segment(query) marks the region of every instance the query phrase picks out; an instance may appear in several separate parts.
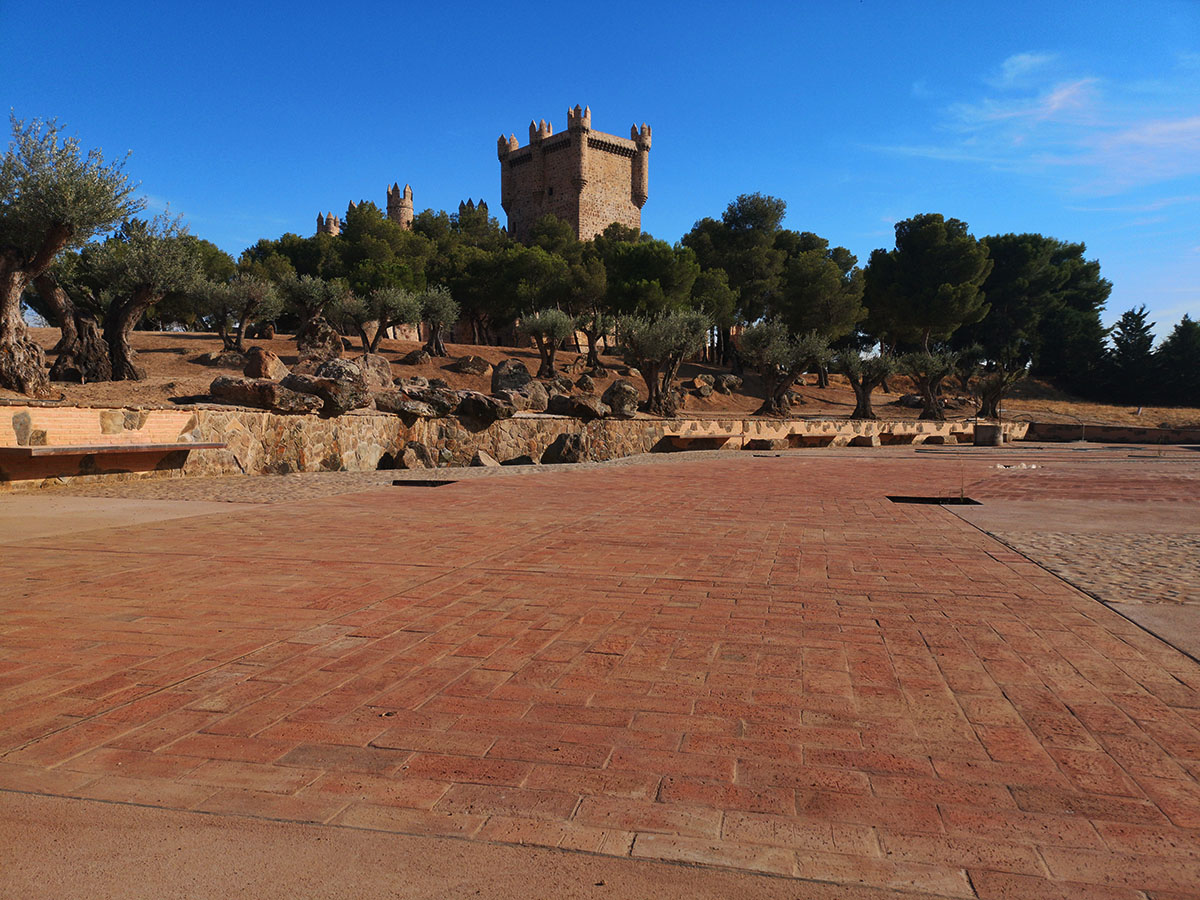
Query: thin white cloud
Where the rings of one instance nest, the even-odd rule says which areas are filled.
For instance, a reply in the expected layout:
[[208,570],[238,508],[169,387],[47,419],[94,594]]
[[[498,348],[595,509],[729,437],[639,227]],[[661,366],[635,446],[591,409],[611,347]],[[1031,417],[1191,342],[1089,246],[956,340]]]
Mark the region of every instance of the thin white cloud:
[[893,153],[950,162],[974,163],[1001,170],[1045,177],[1057,183],[1064,192],[1094,197],[1109,196],[1137,187],[1200,175],[1200,82],[1181,61],[1155,79],[1156,91],[1147,93],[1144,82],[1122,83],[1088,74],[1067,78],[1052,77],[1060,66],[1052,54],[1024,53],[1009,57],[1000,66],[999,75],[985,80],[993,89],[978,97],[953,104],[943,109],[937,129],[944,139],[908,143],[882,148]]
[[1072,211],[1081,212],[1109,212],[1132,213],[1145,213],[1158,211],[1174,206],[1185,205],[1200,202],[1200,194],[1187,194],[1160,198],[1151,202],[1122,205],[1098,206],[1090,205],[1084,206],[1080,205],[1066,207]]
[[954,104],[950,109],[951,116],[958,120],[959,126],[967,131],[994,124],[1012,123],[1018,126],[1050,122],[1082,122],[1092,119],[1095,105],[1094,89],[1098,80],[1094,78],[1085,78],[1070,82],[1057,84],[1032,97],[1004,98],[985,98],[979,102]]
[[1022,83],[1031,76],[1043,70],[1056,59],[1056,54],[1025,52],[1010,56],[1002,62],[997,73],[987,79],[988,83],[997,88],[1007,88]]

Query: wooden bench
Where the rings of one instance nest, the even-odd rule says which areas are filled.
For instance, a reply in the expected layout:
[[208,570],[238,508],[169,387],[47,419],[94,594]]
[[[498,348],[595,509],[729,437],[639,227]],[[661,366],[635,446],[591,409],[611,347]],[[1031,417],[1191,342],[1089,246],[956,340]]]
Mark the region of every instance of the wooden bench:
[[224,449],[227,445],[223,442],[174,442],[172,443],[138,443],[94,445],[48,445],[0,447],[0,458],[7,457],[21,459],[45,457],[128,454],[166,453],[201,449]]
[[129,473],[182,468],[190,451],[224,449],[227,445],[223,442],[198,442],[171,441],[167,442],[71,444],[56,445],[44,444],[0,447],[0,483],[35,482],[53,478],[61,480],[79,476]]

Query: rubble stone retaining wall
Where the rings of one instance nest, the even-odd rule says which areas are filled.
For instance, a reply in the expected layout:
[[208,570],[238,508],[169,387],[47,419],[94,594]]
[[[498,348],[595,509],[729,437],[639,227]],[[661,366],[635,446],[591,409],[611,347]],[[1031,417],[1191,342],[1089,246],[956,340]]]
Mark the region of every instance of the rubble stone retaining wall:
[[[718,448],[771,448],[908,443],[956,443],[972,439],[972,422],[852,422],[844,420],[689,419],[582,420],[557,416],[522,414],[484,426],[455,418],[419,419],[363,410],[328,419],[314,415],[291,415],[231,407],[198,407],[183,409],[101,409],[35,405],[0,407],[0,490],[35,486],[71,478],[181,476],[375,470],[399,455],[410,441],[420,443],[443,465],[467,465],[478,449],[502,461],[525,455],[537,459],[562,433],[582,434],[591,460],[606,460],[659,450]],[[5,453],[3,449],[36,446],[101,446],[176,442],[224,442],[226,449],[187,451],[162,455],[107,452],[23,459],[18,452]]]

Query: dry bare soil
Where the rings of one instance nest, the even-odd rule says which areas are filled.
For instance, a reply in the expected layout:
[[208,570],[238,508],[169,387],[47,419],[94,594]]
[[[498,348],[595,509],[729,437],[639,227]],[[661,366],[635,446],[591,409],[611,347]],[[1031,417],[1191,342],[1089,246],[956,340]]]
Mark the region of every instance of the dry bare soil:
[[[221,349],[220,337],[209,333],[135,331],[132,342],[147,376],[142,382],[126,382],[54,385],[65,402],[76,405],[161,407],[204,401],[211,381],[220,374],[240,374],[239,369],[208,366],[199,361],[204,354]],[[1149,427],[1200,427],[1200,408],[1135,407],[1087,402],[1073,397],[1043,382],[1031,379],[1019,385],[1005,406],[1011,418],[1051,422],[1078,422]],[[409,340],[384,340],[379,352],[391,361],[395,375],[444,378],[453,388],[490,391],[490,375],[472,376],[451,371],[449,366],[461,356],[476,355],[494,363],[510,358],[521,359],[535,372],[539,359],[536,349],[455,344],[447,345],[451,356],[422,366],[403,366],[398,360],[422,344]],[[741,416],[751,414],[760,406],[763,394],[761,381],[753,372],[746,372],[744,390],[734,395],[688,396],[687,412],[703,416]],[[835,375],[829,388],[816,388],[812,377],[795,388],[805,401],[794,411],[801,417],[847,416],[854,408],[853,393],[842,378]],[[901,394],[911,389],[906,378],[891,378],[892,394],[877,392],[874,399],[877,415],[890,419],[913,419],[919,412],[896,403]],[[296,363],[295,340],[286,335],[270,340],[247,341],[275,352],[288,365]],[[573,377],[582,370],[582,354],[563,350],[557,357],[558,369]],[[35,328],[30,331],[46,350],[49,362],[60,332],[54,328]],[[685,364],[679,374],[686,381],[701,373],[718,374],[728,370],[705,364]],[[618,375],[614,370],[623,363],[617,356],[601,356],[611,375],[595,380],[601,393]],[[948,418],[972,417],[975,406],[964,397],[948,411]],[[362,353],[356,341],[347,356]],[[19,398],[16,394],[0,390],[0,397]],[[644,393],[641,379],[632,379]],[[949,396],[959,396],[952,388]]]

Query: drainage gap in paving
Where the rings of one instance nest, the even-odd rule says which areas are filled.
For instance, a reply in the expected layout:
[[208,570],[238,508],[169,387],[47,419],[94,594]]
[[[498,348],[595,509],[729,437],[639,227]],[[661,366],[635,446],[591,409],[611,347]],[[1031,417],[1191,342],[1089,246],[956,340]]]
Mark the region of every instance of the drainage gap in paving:
[[399,479],[392,482],[393,486],[437,487],[458,483],[456,480],[419,479]]
[[886,498],[894,503],[903,504],[948,505],[982,505],[979,501],[963,496],[940,496],[912,496],[890,495]]

